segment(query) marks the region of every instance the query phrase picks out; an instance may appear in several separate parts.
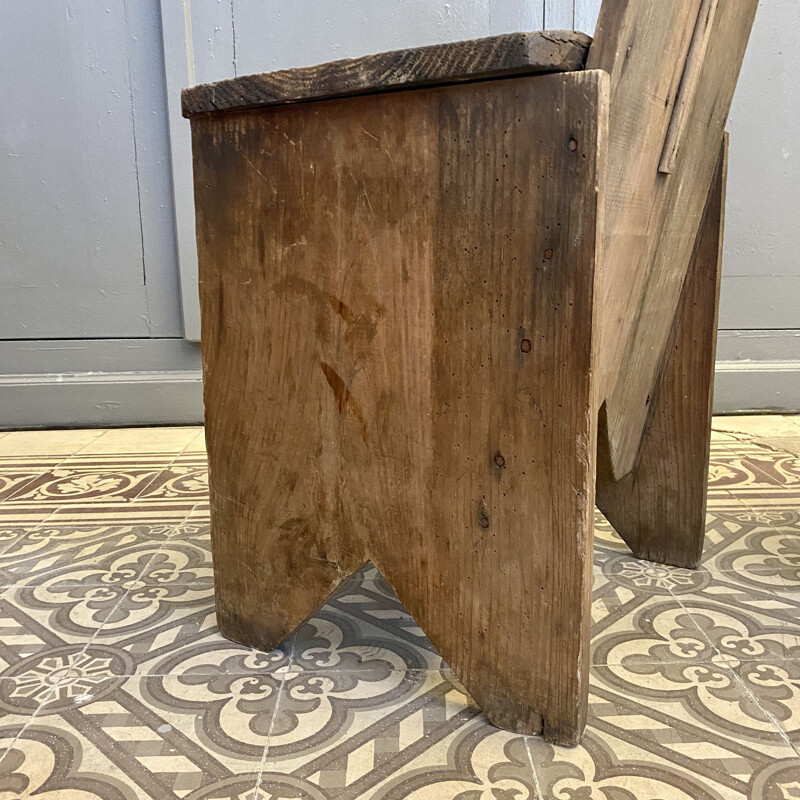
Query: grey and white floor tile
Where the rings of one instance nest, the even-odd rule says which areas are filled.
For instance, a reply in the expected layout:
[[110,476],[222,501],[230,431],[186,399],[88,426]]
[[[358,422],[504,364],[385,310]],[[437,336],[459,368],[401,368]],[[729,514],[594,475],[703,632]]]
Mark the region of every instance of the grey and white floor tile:
[[589,722],[582,745],[565,749],[492,727],[373,565],[365,566],[275,650],[266,654],[223,639],[216,625],[204,442],[201,428],[6,433],[0,440],[0,799],[85,800],[168,798],[195,800],[534,800],[800,799],[800,417],[744,417],[715,419],[705,552],[699,570],[674,569],[635,559],[599,513],[596,522]]

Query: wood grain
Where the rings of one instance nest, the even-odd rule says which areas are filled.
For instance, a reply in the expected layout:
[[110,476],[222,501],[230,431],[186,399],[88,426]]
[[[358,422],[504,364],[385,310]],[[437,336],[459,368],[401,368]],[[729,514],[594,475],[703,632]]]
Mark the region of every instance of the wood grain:
[[704,541],[717,325],[727,165],[727,140],[725,136],[676,317],[662,377],[651,404],[652,409],[634,469],[619,481],[604,480],[601,468],[597,486],[597,505],[638,557],[675,566],[695,568],[699,563]]
[[350,95],[409,88],[425,85],[455,83],[504,76],[583,70],[591,40],[587,35],[572,31],[512,33],[480,39],[408,49],[337,61],[315,66],[244,76],[185,89],[182,93],[183,116],[223,110],[252,108]]
[[604,310],[599,359],[605,403],[601,444],[610,450],[600,458],[609,464],[617,480],[633,468],[663,360],[717,159],[719,146],[758,0],[718,0],[706,48],[682,126],[681,137],[672,175],[659,174],[659,166],[702,0],[674,0],[668,3],[631,0],[603,4],[587,66],[607,70],[611,77],[609,165],[605,215],[604,276],[600,301]]
[[693,99],[699,83],[706,53],[713,30],[713,23],[719,0],[702,0],[673,109],[659,166],[659,172],[671,175],[676,164],[678,149],[683,138],[684,129],[689,122]]
[[502,80],[199,117],[192,119],[203,319],[203,347],[217,611],[220,630],[230,638],[267,650],[284,638],[366,559],[372,559],[469,691],[496,724],[564,744],[577,743],[585,722],[593,528],[594,460],[597,411],[593,379],[596,315],[594,298],[607,117],[607,75],[597,71]]

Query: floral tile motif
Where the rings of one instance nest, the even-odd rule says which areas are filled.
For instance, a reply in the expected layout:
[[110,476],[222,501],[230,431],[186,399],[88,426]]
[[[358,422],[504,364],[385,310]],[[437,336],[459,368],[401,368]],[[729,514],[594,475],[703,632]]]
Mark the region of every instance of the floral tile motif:
[[90,649],[96,645],[110,646],[132,658],[131,673],[146,675],[197,673],[205,674],[275,672],[288,670],[291,660],[291,638],[270,652],[263,652],[223,639],[217,626],[212,585],[182,584],[154,585],[137,582],[117,604],[93,638]]
[[499,730],[489,724],[460,685],[448,673],[432,671],[355,675],[347,672],[286,674],[279,698],[261,776],[260,790],[275,797],[342,798],[492,798],[535,798],[535,779],[528,755],[526,738]]
[[731,665],[747,691],[753,695],[760,706],[774,720],[796,749],[800,752],[800,660],[773,660],[764,658]]
[[357,800],[513,800],[538,799],[800,798],[800,490],[796,457],[788,444],[797,419],[782,418],[773,433],[766,422],[750,433],[728,427],[713,434],[704,565],[693,572],[637,560],[601,514],[596,515],[589,724],[582,745],[568,749],[496,729],[486,720],[374,566],[365,566],[274,651],[266,654],[224,639],[216,625],[205,454],[198,428],[80,434],[55,443],[53,453],[37,455],[35,442],[15,453],[6,440],[0,452],[0,697],[0,798],[173,798],[235,800]]
[[327,603],[297,630],[291,641],[293,652],[293,668],[314,671],[355,672],[365,670],[405,670],[440,669],[446,665],[419,627],[383,580],[348,583],[330,598]]
[[0,522],[40,521],[53,515],[62,523],[123,521],[151,523],[155,521],[181,523],[199,503],[207,503],[207,468],[204,454],[195,452],[184,454],[167,453],[150,455],[141,453],[126,456],[118,453],[89,455],[77,454],[43,468],[30,464],[14,469],[0,467]]
[[168,541],[164,543],[158,552],[140,575],[140,579],[144,584],[159,585],[174,583],[189,583],[211,587],[213,586],[213,574],[209,539],[192,536],[191,526],[184,525],[177,529]]
[[[612,667],[597,667],[593,672],[590,689],[589,723],[582,743],[575,749],[556,748],[536,737],[529,741],[542,798],[616,798],[702,800],[717,800],[721,798],[792,797],[777,792],[780,785],[790,785],[798,776],[795,770],[796,752],[772,729],[766,741],[759,732],[769,729],[770,720],[740,687],[731,672],[722,666],[709,675],[709,686],[698,673],[694,680],[673,673],[663,664],[646,683],[629,672]],[[752,792],[754,786],[761,786],[761,795]]]
[[91,503],[128,502],[134,499],[161,474],[157,464],[147,463],[129,466],[123,470],[93,459],[84,463],[63,464],[33,477],[6,499],[14,503],[37,503],[56,507],[69,504],[93,502]]
[[727,574],[719,574],[702,590],[680,596],[680,603],[692,617],[706,638],[724,659],[734,662],[764,659],[800,659],[800,643],[797,636],[800,606],[781,593],[758,589],[740,582],[735,574],[730,581]]
[[48,586],[10,587],[0,598],[0,676],[15,675],[19,663],[29,658],[36,658],[43,653],[68,645],[73,645],[81,649],[88,644],[112,613],[120,598],[119,593],[107,587],[97,585],[70,592],[52,592]]
[[794,575],[800,581],[800,504],[795,508],[747,508],[717,513],[717,530],[723,527],[730,531],[735,531],[735,535],[726,537],[715,545],[705,545],[704,565],[712,571],[737,573],[754,585],[773,586],[778,575]]
[[726,446],[724,450],[712,451],[709,473],[709,508],[715,508],[721,499],[724,505],[728,505],[731,498],[746,506],[764,508],[768,507],[787,508],[797,507],[800,497],[800,457],[790,452],[776,449],[749,441]]
[[50,580],[60,585],[75,584],[119,584],[136,579],[176,529],[167,525],[109,525],[105,524],[63,525],[56,521],[51,524],[46,523],[18,538],[0,555],[0,583],[30,585]]
[[0,558],[22,538],[32,530],[36,526],[31,527],[7,525],[0,527]]
[[268,733],[268,709],[276,689],[270,682],[239,676],[209,685],[178,677],[167,676],[89,681],[80,688],[86,692],[46,706],[20,731],[0,764],[0,797],[23,796],[113,798],[244,798],[253,795]]

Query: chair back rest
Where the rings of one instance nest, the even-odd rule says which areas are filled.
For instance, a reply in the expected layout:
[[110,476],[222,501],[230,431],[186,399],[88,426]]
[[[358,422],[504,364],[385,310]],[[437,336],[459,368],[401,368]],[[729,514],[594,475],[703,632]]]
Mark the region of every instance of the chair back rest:
[[680,295],[717,161],[727,118],[758,0],[604,0],[586,68],[607,70],[611,77],[611,93],[602,275],[600,288],[601,326],[598,360],[611,455],[614,475],[620,477],[631,469],[664,363],[667,346]]

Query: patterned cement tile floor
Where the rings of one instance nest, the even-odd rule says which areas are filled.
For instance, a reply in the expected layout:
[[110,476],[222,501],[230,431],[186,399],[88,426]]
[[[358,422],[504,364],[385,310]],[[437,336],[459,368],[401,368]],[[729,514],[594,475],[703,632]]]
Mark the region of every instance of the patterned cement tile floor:
[[704,565],[695,572],[636,561],[602,518],[597,521],[590,721],[582,746],[564,750],[490,726],[380,576],[368,566],[277,651],[262,654],[223,640],[214,626],[204,442],[199,428],[0,433],[0,798],[76,799],[169,798],[236,800],[352,798],[438,800],[522,800],[536,798],[619,800],[800,797],[800,416],[716,419]]

